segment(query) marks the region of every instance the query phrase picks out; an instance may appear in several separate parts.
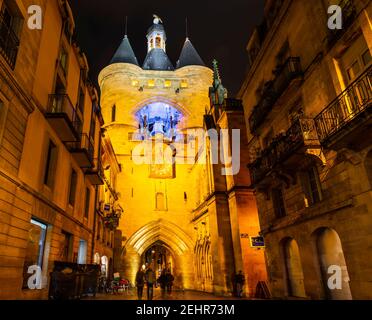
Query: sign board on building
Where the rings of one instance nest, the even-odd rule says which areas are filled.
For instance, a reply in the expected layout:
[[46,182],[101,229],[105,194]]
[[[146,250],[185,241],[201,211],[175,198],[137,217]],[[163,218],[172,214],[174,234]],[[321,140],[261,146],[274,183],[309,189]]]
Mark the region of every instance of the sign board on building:
[[255,236],[257,237],[250,237],[250,239],[251,247],[256,248],[264,248],[265,246],[264,237],[260,236]]

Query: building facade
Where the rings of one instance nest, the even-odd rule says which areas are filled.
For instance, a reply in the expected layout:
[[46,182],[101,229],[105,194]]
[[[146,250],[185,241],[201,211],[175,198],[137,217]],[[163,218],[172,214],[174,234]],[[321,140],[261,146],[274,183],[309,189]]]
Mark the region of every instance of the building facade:
[[[150,264],[157,273],[168,267],[175,276],[175,286],[184,289],[193,289],[227,295],[232,294],[232,275],[240,269],[250,275],[248,279],[249,294],[253,294],[258,281],[265,280],[263,251],[249,247],[249,236],[241,238],[241,234],[257,236],[259,229],[256,209],[247,171],[233,177],[222,176],[221,165],[211,163],[208,148],[203,135],[205,128],[232,129],[237,123],[245,132],[242,103],[226,99],[216,64],[214,72],[206,66],[190,41],[186,40],[175,68],[166,53],[166,32],[159,18],[155,19],[147,34],[148,55],[141,67],[126,35],[109,65],[101,71],[99,78],[102,112],[105,122],[104,130],[110,138],[122,170],[117,177],[117,190],[121,196],[118,202],[125,212],[125,221],[121,222],[119,228],[122,233],[121,273],[133,282],[137,271]],[[222,92],[222,98],[217,100],[211,97]],[[225,149],[230,150],[227,142]]]
[[99,186],[97,191],[98,202],[97,200],[96,215],[94,222],[95,227],[94,242],[94,263],[101,265],[101,274],[108,279],[112,278],[114,272],[120,268],[120,258],[116,258],[120,253],[122,242],[121,232],[117,229],[119,221],[123,213],[123,210],[118,203],[119,195],[117,191],[117,177],[121,170],[115,154],[109,136],[102,133],[99,165]]
[[0,202],[0,299],[38,299],[47,297],[49,277],[54,261],[74,262],[84,264],[93,262],[93,242],[95,211],[97,196],[96,189],[99,166],[100,135],[101,119],[97,92],[88,79],[89,67],[85,56],[74,41],[74,20],[67,1],[53,0],[38,1],[43,13],[43,24],[41,30],[28,28],[28,8],[35,3],[27,0],[0,1]]
[[[262,234],[265,238],[267,271],[272,294],[276,298],[291,297],[318,299],[372,299],[371,280],[372,264],[370,245],[372,239],[371,120],[371,103],[372,99],[371,72],[372,32],[371,27],[372,1],[355,0],[351,1],[295,1],[266,1],[264,23],[256,29],[249,41],[250,70],[238,96],[243,100],[248,130],[247,134],[249,143],[251,186],[255,189]],[[330,5],[341,5],[343,26],[341,30],[328,28],[328,9]]]

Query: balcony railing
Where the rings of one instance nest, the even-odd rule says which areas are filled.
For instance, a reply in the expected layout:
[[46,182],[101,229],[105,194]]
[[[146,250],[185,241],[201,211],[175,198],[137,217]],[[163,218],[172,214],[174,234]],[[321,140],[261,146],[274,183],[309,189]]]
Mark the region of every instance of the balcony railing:
[[[301,148],[308,149],[321,146],[320,145],[313,119],[298,119],[286,133],[280,135],[271,143],[269,147],[265,149],[249,167],[251,174],[251,181],[253,185],[256,185],[263,180],[268,173],[275,168],[278,164],[282,164],[288,160],[293,155],[299,152]],[[305,150],[303,150],[304,154]]]
[[68,128],[61,123],[57,121],[52,121],[55,128],[57,132],[60,136],[63,141],[72,141],[71,135],[75,136],[75,140],[78,140],[80,135],[82,131],[82,122],[77,113],[72,103],[67,94],[53,94],[49,96],[48,106],[46,112],[47,118],[54,119],[60,119],[65,120],[67,125],[72,132],[68,132]]
[[342,27],[341,29],[329,30],[329,44],[331,45],[335,43],[344,33],[352,23],[353,22],[356,15],[356,8],[353,0],[342,0],[338,3],[342,10]]
[[78,140],[80,141],[66,142],[65,144],[68,149],[73,155],[78,165],[82,168],[91,168],[93,164],[94,154],[94,147],[89,136],[86,134],[82,134],[80,139]]
[[266,83],[261,99],[258,104],[258,105],[254,107],[253,111],[249,119],[250,128],[252,132],[255,132],[263,123],[277,101],[283,94],[289,86],[293,80],[297,78],[302,77],[302,72],[301,65],[299,57],[290,57],[284,64],[280,66],[274,71],[275,79]]
[[371,66],[343,92],[327,107],[315,118],[315,121],[318,133],[321,143],[327,145],[333,137],[343,129],[360,117],[360,115],[365,113],[365,111],[370,112],[372,103],[372,66]]
[[20,42],[18,37],[14,31],[5,20],[3,14],[0,14],[0,49],[1,53],[12,69],[14,69],[17,57]]

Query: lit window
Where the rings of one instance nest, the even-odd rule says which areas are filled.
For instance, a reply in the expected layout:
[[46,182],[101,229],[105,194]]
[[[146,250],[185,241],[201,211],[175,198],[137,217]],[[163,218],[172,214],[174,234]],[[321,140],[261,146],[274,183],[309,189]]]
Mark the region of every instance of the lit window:
[[87,256],[87,242],[84,240],[80,240],[79,243],[78,260],[78,264],[86,264]]
[[316,167],[313,167],[306,171],[302,172],[301,171],[300,177],[301,176],[302,187],[305,195],[305,206],[308,207],[312,205],[321,201],[322,200],[322,196],[321,187],[319,179],[319,175]]
[[182,88],[187,88],[188,87],[188,83],[187,80],[182,80],[180,86]]
[[170,88],[172,84],[173,83],[169,80],[165,80],[164,83],[164,87],[166,88]]
[[153,80],[149,80],[148,82],[148,86],[151,87],[155,87],[155,80],[151,79]]
[[161,48],[161,38],[162,37],[158,36],[156,38],[156,48]]
[[139,81],[137,80],[132,80],[132,86],[137,87],[139,85]]

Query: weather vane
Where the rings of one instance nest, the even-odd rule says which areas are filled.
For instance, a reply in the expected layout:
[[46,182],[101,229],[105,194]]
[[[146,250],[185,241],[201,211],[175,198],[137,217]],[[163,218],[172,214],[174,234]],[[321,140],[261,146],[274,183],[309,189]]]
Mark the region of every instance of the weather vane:
[[154,21],[153,20],[154,24],[159,24],[159,23],[163,24],[163,21],[162,20],[158,15],[154,14],[153,13]]

